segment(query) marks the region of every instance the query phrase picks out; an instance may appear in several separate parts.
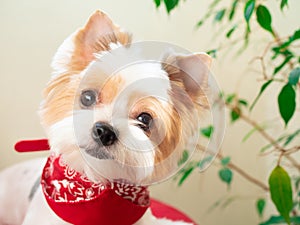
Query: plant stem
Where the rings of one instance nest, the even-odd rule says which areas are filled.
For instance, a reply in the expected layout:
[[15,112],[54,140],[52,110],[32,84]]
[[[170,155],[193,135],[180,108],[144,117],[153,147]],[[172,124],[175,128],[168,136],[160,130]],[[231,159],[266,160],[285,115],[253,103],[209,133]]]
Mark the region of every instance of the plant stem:
[[[230,162],[227,164],[228,168],[229,168],[241,175],[244,178],[250,182],[254,184],[259,187],[265,191],[269,192],[269,187],[265,184],[251,175],[235,164],[231,162]],[[203,146],[201,145],[197,145],[197,149],[204,152],[204,151],[212,155],[214,155],[214,151],[207,149]],[[220,153],[219,153],[215,156],[220,160],[221,160],[225,157]],[[220,151],[222,151],[221,149]]]
[[[281,39],[278,33],[278,32],[273,29],[274,37],[274,41],[279,45],[283,44],[282,43],[282,37]],[[290,61],[289,60],[288,64],[291,70],[292,70],[294,66],[292,62]]]
[[[284,148],[278,144],[276,140],[271,137],[258,123],[242,113],[241,111],[237,111],[235,107],[229,104],[226,104],[226,105],[229,109],[234,110],[239,114],[240,118],[253,127],[272,145],[273,145],[276,150],[280,151],[282,156],[284,155],[286,159],[292,163],[292,165],[300,171],[300,164],[288,154],[285,155],[286,152],[288,152],[287,149]],[[280,162],[280,157],[279,160]]]
[[262,127],[253,120],[252,120],[248,117],[241,113],[240,114],[240,118],[241,118],[246,122],[252,126],[267,140],[278,150],[280,151],[282,156],[285,156],[286,159],[292,163],[292,165],[300,171],[300,164],[293,158],[289,155],[288,154],[286,155],[284,154],[288,151],[282,147],[277,143],[275,139],[274,139],[266,132],[265,131]]
[[274,139],[266,132],[265,131],[260,125],[253,120],[241,113],[240,114],[240,118],[244,120],[247,123],[253,127],[267,140],[277,149],[281,151],[284,151],[284,149],[277,143],[275,139]]
[[257,122],[253,120],[249,117],[243,114],[240,110],[236,110],[236,107],[233,106],[229,104],[226,104],[226,105],[230,110],[234,110],[235,112],[239,114],[240,118],[257,130],[264,138],[268,141],[277,149],[281,151],[285,151],[285,149],[280,146],[276,141],[276,140],[271,137]]
[[[252,176],[236,165],[234,163],[230,162],[227,165],[229,168],[233,170],[239,174],[247,180],[252,183],[258,186],[263,189],[263,190],[268,192],[269,191],[269,187],[259,180]],[[224,158],[222,154],[218,154],[217,156],[220,160]]]

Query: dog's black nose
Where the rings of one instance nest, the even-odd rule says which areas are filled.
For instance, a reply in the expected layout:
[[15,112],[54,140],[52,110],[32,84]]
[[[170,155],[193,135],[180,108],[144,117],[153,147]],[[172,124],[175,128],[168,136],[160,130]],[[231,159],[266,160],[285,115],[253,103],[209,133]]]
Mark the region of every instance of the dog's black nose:
[[107,123],[101,122],[96,122],[94,125],[92,132],[92,136],[95,141],[99,144],[105,146],[109,146],[113,144],[117,139],[117,136],[112,126]]

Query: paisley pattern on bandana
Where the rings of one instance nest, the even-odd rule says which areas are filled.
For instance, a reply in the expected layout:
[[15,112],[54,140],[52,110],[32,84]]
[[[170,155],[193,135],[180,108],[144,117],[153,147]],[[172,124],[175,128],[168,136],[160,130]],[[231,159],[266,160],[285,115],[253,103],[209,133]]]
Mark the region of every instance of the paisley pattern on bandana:
[[147,188],[143,186],[137,186],[120,182],[95,183],[91,181],[85,176],[81,174],[75,170],[69,167],[63,160],[61,156],[57,156],[53,154],[49,157],[45,166],[44,171],[41,182],[43,189],[44,193],[51,197],[54,201],[59,202],[72,202],[87,201],[96,198],[106,189],[111,189],[118,195],[138,205],[143,206],[149,206],[150,203],[149,192]]

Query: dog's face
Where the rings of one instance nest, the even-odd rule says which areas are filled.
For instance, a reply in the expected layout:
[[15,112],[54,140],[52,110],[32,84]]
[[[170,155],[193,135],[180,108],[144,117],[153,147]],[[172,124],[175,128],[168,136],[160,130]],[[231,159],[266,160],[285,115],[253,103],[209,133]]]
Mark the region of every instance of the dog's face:
[[140,183],[159,180],[176,168],[183,151],[193,138],[197,136],[199,125],[199,116],[207,105],[204,93],[207,84],[208,68],[211,59],[205,54],[198,54],[182,56],[171,54],[165,55],[160,62],[146,61],[138,61],[126,65],[122,63],[132,55],[135,55],[134,44],[130,44],[130,35],[118,28],[104,13],[97,11],[89,20],[85,27],[71,35],[61,46],[55,56],[52,64],[54,71],[53,76],[45,91],[45,98],[41,106],[41,118],[50,140],[51,150],[61,154],[67,162],[75,169],[86,174],[91,179],[97,181],[101,180],[103,176],[110,179],[123,179]]

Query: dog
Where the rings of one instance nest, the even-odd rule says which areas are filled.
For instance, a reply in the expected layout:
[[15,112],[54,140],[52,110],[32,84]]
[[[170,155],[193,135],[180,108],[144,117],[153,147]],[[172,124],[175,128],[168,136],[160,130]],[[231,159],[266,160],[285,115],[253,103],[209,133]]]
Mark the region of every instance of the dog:
[[131,64],[129,58],[141,54],[135,45],[131,41],[131,35],[123,29],[113,23],[105,13],[97,10],[89,19],[85,26],[69,36],[59,48],[52,61],[53,74],[45,90],[39,113],[48,138],[51,152],[47,159],[36,159],[13,166],[0,173],[0,225],[28,225],[43,224],[62,225],[66,224],[87,225],[99,224],[104,225],[187,225],[192,223],[154,218],[149,207],[149,194],[147,186],[160,181],[176,171],[184,150],[199,133],[199,118],[208,105],[205,95],[211,58],[206,53],[178,54],[172,51],[164,53],[160,62],[141,60]]

